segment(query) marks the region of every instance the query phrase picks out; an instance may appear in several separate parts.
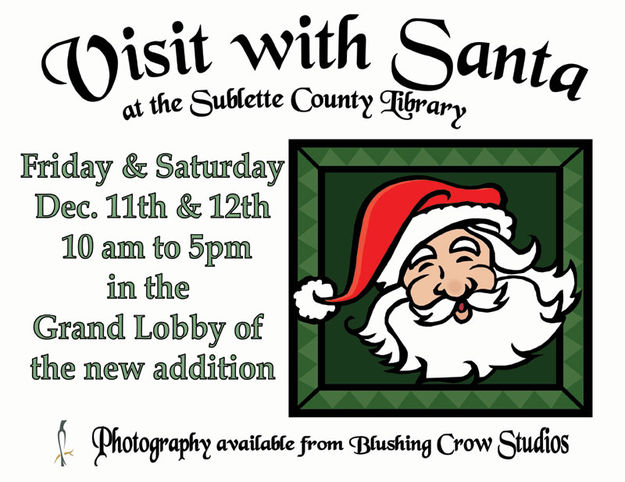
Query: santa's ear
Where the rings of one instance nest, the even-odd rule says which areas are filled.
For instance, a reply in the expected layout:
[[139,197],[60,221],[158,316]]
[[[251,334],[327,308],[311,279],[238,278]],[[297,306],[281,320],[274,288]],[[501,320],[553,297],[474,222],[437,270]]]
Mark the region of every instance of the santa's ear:
[[293,296],[300,317],[307,320],[316,322],[326,320],[336,311],[337,307],[335,304],[325,303],[324,299],[332,298],[336,292],[331,282],[320,279],[309,278],[301,281],[298,289]]

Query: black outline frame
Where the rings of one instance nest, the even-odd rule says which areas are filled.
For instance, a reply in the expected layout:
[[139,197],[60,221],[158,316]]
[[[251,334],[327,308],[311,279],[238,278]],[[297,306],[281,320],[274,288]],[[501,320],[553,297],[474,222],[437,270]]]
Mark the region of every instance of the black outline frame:
[[[289,146],[289,323],[289,377],[288,404],[290,417],[341,417],[345,416],[378,417],[426,416],[431,417],[499,417],[504,416],[527,417],[592,417],[592,409],[592,140],[586,139],[531,140],[527,139],[409,140],[377,139],[373,140],[353,139],[337,140],[315,139],[289,139]],[[319,172],[319,214],[324,211],[324,185],[326,172],[374,172],[380,170],[405,173],[408,169],[403,166],[364,167],[320,166],[302,149],[315,147],[380,148],[498,148],[524,147],[535,148],[578,148],[559,166],[538,166],[526,167],[504,166],[418,166],[421,173],[434,173],[452,169],[456,172],[531,171],[556,173],[556,192],[563,192],[563,167],[580,153],[584,153],[583,177],[584,181],[584,240],[583,251],[584,273],[583,343],[584,357],[584,404],[580,403],[563,385],[562,363],[563,359],[563,333],[560,329],[557,336],[556,356],[559,361],[555,385],[484,385],[485,390],[559,390],[571,399],[578,408],[534,409],[432,409],[426,408],[404,409],[306,409],[302,408],[321,390],[392,390],[411,391],[405,384],[360,385],[356,384],[326,385],[323,344],[319,343],[318,376],[318,387],[299,403],[297,399],[297,324],[300,320],[291,297],[298,285],[297,272],[297,156],[301,152]],[[433,385],[419,386],[419,390],[471,391],[473,385]],[[563,228],[559,223],[556,233],[557,256],[556,263],[563,266]],[[556,216],[562,221],[563,205],[562,196],[557,196]],[[319,240],[324,239],[324,222],[319,222]],[[323,250],[318,250],[319,267],[324,265]],[[319,338],[323,338],[325,329],[323,321],[319,325]],[[320,271],[318,276],[323,278],[324,273]]]

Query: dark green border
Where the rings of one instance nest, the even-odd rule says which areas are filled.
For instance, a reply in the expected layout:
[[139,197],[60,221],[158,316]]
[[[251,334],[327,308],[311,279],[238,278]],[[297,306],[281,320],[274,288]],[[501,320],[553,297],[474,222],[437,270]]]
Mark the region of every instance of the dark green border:
[[566,266],[570,260],[575,264],[582,297],[574,311],[568,315],[558,345],[559,378],[556,385],[548,388],[508,386],[478,387],[464,385],[406,389],[406,385],[337,387],[320,384],[319,330],[324,326],[300,321],[291,301],[289,337],[290,378],[289,383],[289,412],[291,416],[592,416],[591,355],[591,212],[591,170],[592,142],[588,140],[466,140],[462,141],[350,140],[291,140],[289,148],[290,254],[290,297],[299,279],[309,276],[318,276],[323,252],[319,247],[323,226],[319,207],[323,200],[323,172],[332,170],[389,171],[418,167],[419,171],[439,172],[446,169],[457,171],[547,171],[556,173],[559,195],[558,264]]

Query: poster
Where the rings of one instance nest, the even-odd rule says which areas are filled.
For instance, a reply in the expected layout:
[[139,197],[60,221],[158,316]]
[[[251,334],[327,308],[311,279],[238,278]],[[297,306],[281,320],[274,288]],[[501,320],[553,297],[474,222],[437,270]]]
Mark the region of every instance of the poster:
[[254,2],[111,2],[99,5],[70,2],[25,2],[2,6],[2,302],[2,476],[12,480],[101,480],[137,476],[154,480],[214,478],[272,480],[281,475],[314,481],[344,473],[361,480],[416,476],[522,480],[547,474],[585,481],[599,470],[617,470],[622,420],[619,358],[624,329],[619,322],[621,166],[620,34],[618,9],[609,3],[527,2],[520,6],[487,1],[470,3]]

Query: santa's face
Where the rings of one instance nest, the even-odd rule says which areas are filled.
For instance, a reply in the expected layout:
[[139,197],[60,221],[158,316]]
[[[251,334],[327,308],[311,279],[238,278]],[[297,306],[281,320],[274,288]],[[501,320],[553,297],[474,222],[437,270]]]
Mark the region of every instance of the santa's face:
[[517,251],[504,239],[475,228],[449,230],[417,246],[405,262],[399,283],[385,287],[371,309],[367,322],[359,334],[368,344],[376,345],[376,354],[386,358],[387,363],[398,366],[401,371],[420,370],[425,378],[434,379],[462,378],[474,371],[480,378],[487,377],[496,367],[509,367],[527,361],[532,351],[546,344],[554,335],[564,319],[564,313],[575,305],[575,272],[571,268],[561,274],[554,268],[542,270],[533,267],[537,250],[535,245],[524,252]]
[[[495,285],[495,273],[492,267],[491,249],[485,242],[464,229],[453,229],[437,236],[425,243],[416,247],[404,268],[401,281],[415,310],[422,313],[446,298],[454,302],[453,311],[448,315],[453,315],[456,321],[463,323],[469,321],[473,310],[466,300],[476,291],[492,291]],[[447,320],[432,319],[431,322],[439,323]]]

